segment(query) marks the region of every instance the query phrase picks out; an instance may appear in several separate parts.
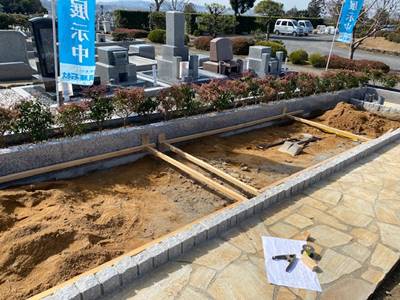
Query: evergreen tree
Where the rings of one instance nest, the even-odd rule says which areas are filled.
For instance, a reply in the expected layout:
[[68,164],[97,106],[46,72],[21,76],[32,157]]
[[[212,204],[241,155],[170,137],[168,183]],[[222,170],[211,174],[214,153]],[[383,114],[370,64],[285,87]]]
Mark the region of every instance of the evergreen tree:
[[308,9],[307,8],[309,17],[313,17],[317,18],[321,17],[324,11],[325,3],[325,1],[323,0],[312,0],[309,2]]
[[230,3],[233,10],[235,14],[235,16],[239,16],[239,15],[243,14],[252,8],[253,8],[255,1],[256,0],[230,0]]

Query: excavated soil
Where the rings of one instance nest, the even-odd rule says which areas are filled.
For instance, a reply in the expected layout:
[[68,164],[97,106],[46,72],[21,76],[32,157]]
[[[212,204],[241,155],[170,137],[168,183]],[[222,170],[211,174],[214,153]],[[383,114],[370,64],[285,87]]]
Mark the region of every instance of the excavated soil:
[[[230,204],[230,201],[194,182],[166,164],[150,156],[131,164],[69,180],[36,184],[0,191],[0,299],[23,299],[38,293],[161,236],[197,219]],[[249,184],[261,188],[353,147],[356,143],[324,133],[306,125],[296,123],[288,126],[272,127],[229,137],[209,137],[181,146],[183,150],[197,156]],[[309,133],[321,139],[309,144],[300,155],[293,157],[278,151],[279,146],[265,149],[265,145],[287,138],[301,137],[302,133]],[[332,121],[331,113],[324,117]],[[340,121],[342,114],[337,114]]]
[[325,112],[325,114],[318,118],[322,123],[340,129],[352,132],[356,134],[366,135],[374,138],[378,137],[391,129],[395,129],[400,127],[400,121],[392,121],[387,119],[365,111],[357,110],[357,108],[350,104],[341,102],[333,110]]

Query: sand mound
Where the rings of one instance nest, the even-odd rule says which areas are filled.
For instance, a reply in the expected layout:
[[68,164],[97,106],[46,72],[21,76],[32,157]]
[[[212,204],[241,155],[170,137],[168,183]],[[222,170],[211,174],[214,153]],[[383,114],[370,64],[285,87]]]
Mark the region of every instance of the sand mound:
[[354,106],[347,103],[341,102],[332,110],[328,111],[319,118],[320,121],[325,124],[339,129],[349,131],[357,134],[370,136],[376,138],[391,129],[395,129],[400,127],[400,122],[396,121],[392,121],[369,112],[359,110]]

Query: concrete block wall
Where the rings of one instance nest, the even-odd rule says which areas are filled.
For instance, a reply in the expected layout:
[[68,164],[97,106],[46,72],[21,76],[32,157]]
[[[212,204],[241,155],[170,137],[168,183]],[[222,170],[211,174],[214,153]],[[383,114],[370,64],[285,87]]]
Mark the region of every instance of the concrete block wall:
[[377,103],[367,102],[355,99],[350,99],[349,103],[353,104],[354,105],[359,108],[383,117],[387,118],[391,120],[400,121],[400,109],[394,108],[396,107],[391,107],[378,104]]
[[332,158],[314,167],[305,170],[290,178],[286,181],[267,190],[258,196],[243,202],[235,204],[200,220],[150,246],[138,254],[120,256],[112,265],[105,266],[95,273],[78,277],[67,285],[36,296],[35,299],[57,300],[76,299],[89,300],[102,298],[106,299],[111,293],[119,291],[128,285],[133,284],[136,279],[152,271],[161,265],[189,251],[204,241],[209,240],[260,212],[267,209],[273,204],[289,198],[322,179],[342,170],[353,163],[375,152],[380,148],[389,144],[400,140],[400,128],[378,138],[362,144]]

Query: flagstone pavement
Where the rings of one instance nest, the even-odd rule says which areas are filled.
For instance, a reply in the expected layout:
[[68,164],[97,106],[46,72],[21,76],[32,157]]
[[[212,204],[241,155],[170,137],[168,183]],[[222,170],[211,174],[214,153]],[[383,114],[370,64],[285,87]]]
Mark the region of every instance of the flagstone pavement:
[[[188,254],[168,263],[132,284],[129,288],[116,295],[112,299],[250,299],[294,300],[299,299],[326,299],[355,300],[368,298],[390,270],[399,260],[400,246],[400,141],[384,148],[377,153],[353,165],[342,172],[334,175],[312,187],[305,190],[299,195],[272,207],[266,212],[249,219],[217,238],[201,245]],[[323,291],[322,293],[276,286],[269,284],[265,272],[261,236],[267,235],[285,238],[299,238],[304,231],[309,231],[315,240],[312,244],[321,255],[319,266],[321,271],[318,275]]]

